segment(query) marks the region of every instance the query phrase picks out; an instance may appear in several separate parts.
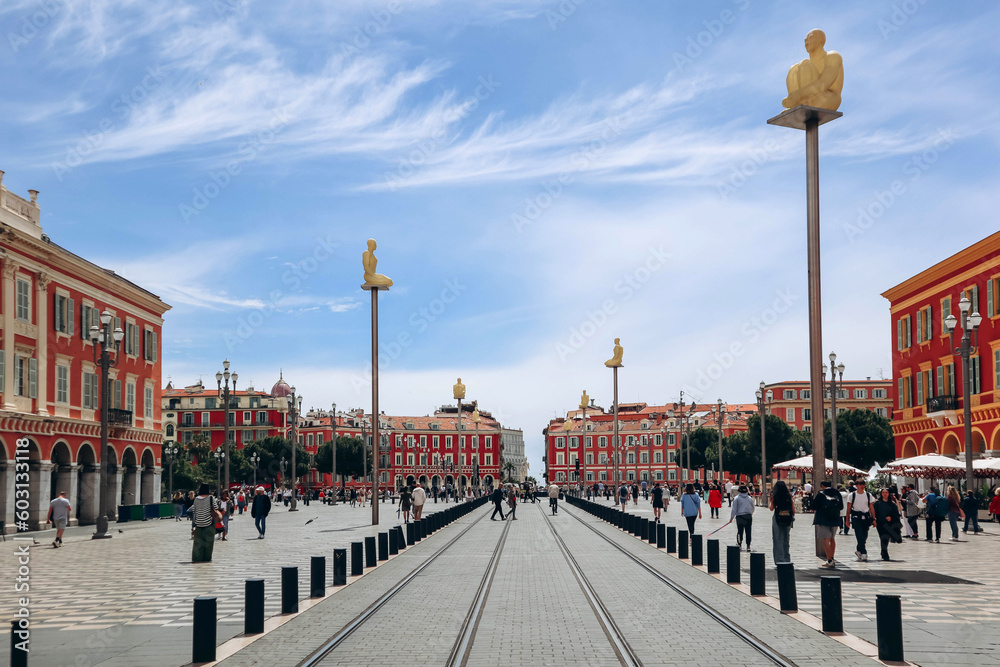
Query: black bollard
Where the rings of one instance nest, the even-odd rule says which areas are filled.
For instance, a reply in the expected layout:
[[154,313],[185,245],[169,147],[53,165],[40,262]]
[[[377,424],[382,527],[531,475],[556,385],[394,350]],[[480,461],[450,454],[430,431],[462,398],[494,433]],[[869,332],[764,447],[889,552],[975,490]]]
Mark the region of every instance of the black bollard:
[[414,526],[414,536],[416,543],[423,539],[425,535],[422,530],[423,525],[423,519],[413,522]]
[[650,523],[647,518],[642,518],[640,523],[639,538],[643,540],[648,540],[649,527]]
[[750,592],[752,596],[762,596],[766,595],[765,571],[765,555],[762,553],[750,553]]
[[310,564],[310,597],[316,598],[325,596],[326,580],[325,557],[321,556],[312,556]]
[[378,560],[383,561],[388,560],[389,554],[389,534],[386,532],[380,532],[378,535]]
[[[27,667],[28,663],[28,651],[23,648],[29,645],[21,643],[29,640],[30,636],[30,629],[20,627],[21,620],[11,620],[11,667]],[[25,623],[30,622],[26,620]],[[22,644],[21,647],[17,645]]]
[[843,625],[841,581],[840,576],[821,576],[821,601],[823,632],[828,633],[843,633]]
[[415,544],[416,538],[414,524],[411,522],[406,524],[406,545],[409,546]]
[[677,544],[678,550],[678,559],[689,559],[689,546],[690,544],[688,531],[678,531],[678,540]]
[[247,579],[244,590],[246,599],[243,605],[246,609],[243,616],[243,635],[258,635],[264,631],[264,579]]
[[397,531],[395,527],[388,532],[388,552],[389,556],[398,554],[397,535]]
[[294,566],[283,566],[281,569],[281,614],[293,613],[297,613],[298,609],[298,568]]
[[346,585],[347,571],[347,549],[334,549],[333,564],[333,586],[342,586]]
[[666,526],[661,523],[656,525],[656,545],[658,549],[662,549],[666,548]]
[[719,539],[707,539],[707,573],[720,573],[720,562]]
[[193,613],[193,641],[192,662],[210,662],[216,660],[217,616],[217,599],[213,597],[196,597],[193,602],[194,606]]
[[876,595],[876,611],[878,650],[879,660],[904,662],[903,640],[900,595],[880,595]]
[[364,537],[365,567],[369,568],[377,566],[376,537],[374,536]]
[[703,557],[703,539],[701,534],[691,535],[691,564],[694,566],[701,566],[704,564]]
[[430,523],[430,519],[425,517],[421,519],[421,534],[422,538],[426,538],[433,532]]
[[797,595],[795,583],[794,567],[792,563],[780,563],[776,564],[779,592],[779,604],[781,612],[790,613],[798,612],[797,601]]
[[740,547],[736,546],[727,546],[727,583],[732,584],[739,584],[741,580],[741,558]]
[[395,528],[397,535],[397,546],[400,552],[401,551],[405,550],[407,544],[403,526],[398,524]]
[[676,553],[677,549],[677,532],[675,527],[670,526],[666,528],[666,535],[667,553]]
[[363,560],[363,542],[351,542],[351,576],[359,576],[363,574],[363,569],[364,565]]

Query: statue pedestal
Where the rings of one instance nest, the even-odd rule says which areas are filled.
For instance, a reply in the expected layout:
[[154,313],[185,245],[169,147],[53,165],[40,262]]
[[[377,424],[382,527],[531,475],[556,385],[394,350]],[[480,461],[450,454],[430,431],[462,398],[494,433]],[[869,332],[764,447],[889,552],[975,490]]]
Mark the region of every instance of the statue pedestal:
[[810,121],[816,121],[815,126],[817,127],[842,116],[842,112],[808,106],[801,105],[785,111],[767,121],[768,124],[802,130],[806,130]]

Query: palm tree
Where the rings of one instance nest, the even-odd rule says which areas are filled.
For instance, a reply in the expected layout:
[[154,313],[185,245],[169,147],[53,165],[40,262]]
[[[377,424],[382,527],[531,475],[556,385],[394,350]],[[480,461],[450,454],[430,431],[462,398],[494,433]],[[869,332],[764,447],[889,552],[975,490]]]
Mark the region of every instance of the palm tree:
[[508,460],[503,463],[502,467],[504,471],[507,475],[507,481],[517,481],[513,479],[514,475],[514,472],[516,468],[515,464],[512,461]]

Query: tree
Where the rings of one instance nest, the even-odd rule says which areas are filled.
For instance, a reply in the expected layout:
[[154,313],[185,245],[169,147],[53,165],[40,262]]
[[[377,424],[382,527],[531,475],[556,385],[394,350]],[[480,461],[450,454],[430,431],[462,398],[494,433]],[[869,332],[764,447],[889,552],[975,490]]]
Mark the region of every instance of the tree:
[[[270,436],[247,445],[242,451],[243,455],[248,458],[254,454],[258,455],[260,460],[257,464],[257,475],[259,481],[268,480],[274,485],[282,472],[281,463],[283,457],[286,461],[285,475],[291,476],[292,441],[279,436]],[[296,476],[299,477],[308,473],[308,456],[301,444],[296,444]],[[252,479],[253,470],[251,467],[249,471]]]
[[[370,472],[372,460],[370,451],[366,452],[361,439],[342,435],[336,439],[337,455],[337,472],[341,480],[342,489],[348,476],[355,478],[360,477],[364,474],[365,464]],[[333,443],[328,442],[321,446],[317,452],[316,461],[317,470],[323,473],[333,473]],[[367,454],[367,465],[364,460],[363,454]]]
[[[894,458],[894,443],[892,430],[889,420],[868,409],[847,410],[837,416],[838,460],[865,470],[871,468],[877,461],[883,464]],[[827,457],[832,459],[832,436],[831,423],[828,419],[825,423],[825,448]]]
[[211,454],[210,438],[202,433],[196,433],[191,440],[183,445],[183,449],[188,453],[192,461],[205,462]]
[[[761,474],[761,459],[760,420],[759,415],[753,415],[747,420],[748,430],[737,432],[725,439],[723,447],[723,465],[730,472],[752,476]],[[796,448],[802,443],[801,436],[784,421],[773,415],[768,415],[765,420],[766,453],[769,475],[771,466],[794,457]],[[717,452],[713,446],[710,451],[717,456]]]
[[503,462],[503,470],[507,475],[508,481],[516,481],[514,478],[514,473],[516,469],[515,465],[512,461],[508,460]]
[[[688,438],[690,438],[691,448],[691,469],[696,470],[703,468],[709,468],[712,461],[717,461],[717,447],[718,435],[717,430],[705,427],[699,427],[683,438],[686,447]],[[709,450],[715,455],[711,457],[706,455]]]

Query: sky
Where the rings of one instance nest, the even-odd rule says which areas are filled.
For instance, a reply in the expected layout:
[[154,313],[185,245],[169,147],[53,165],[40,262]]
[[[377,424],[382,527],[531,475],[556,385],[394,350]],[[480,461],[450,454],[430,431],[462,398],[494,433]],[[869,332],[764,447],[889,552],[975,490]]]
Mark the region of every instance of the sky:
[[264,3],[258,0],[4,0],[0,5],[0,159],[5,186],[19,194],[38,189],[44,230],[55,242],[148,288],[170,305],[163,328],[163,375],[178,386],[211,379],[227,357],[245,386],[268,389],[282,372],[310,407],[370,408],[370,294],[360,289],[366,240],[377,239],[378,270],[396,282],[380,296],[380,408],[392,415],[425,415],[451,400],[451,387],[460,376],[472,400],[524,434],[532,474],[541,477],[542,428],[576,406],[584,389],[604,408],[612,404],[612,373],[603,366],[618,336],[624,348],[619,400],[664,404],[686,397],[748,404],[758,383],[808,378],[804,134],[765,123],[780,112],[788,67],[806,57],[802,38],[817,26],[845,62],[843,117],[820,128],[823,349],[837,352],[848,379],[891,377],[889,308],[881,292],[996,231],[1000,79],[997,5],[916,0],[851,2],[614,0],[427,0]]

